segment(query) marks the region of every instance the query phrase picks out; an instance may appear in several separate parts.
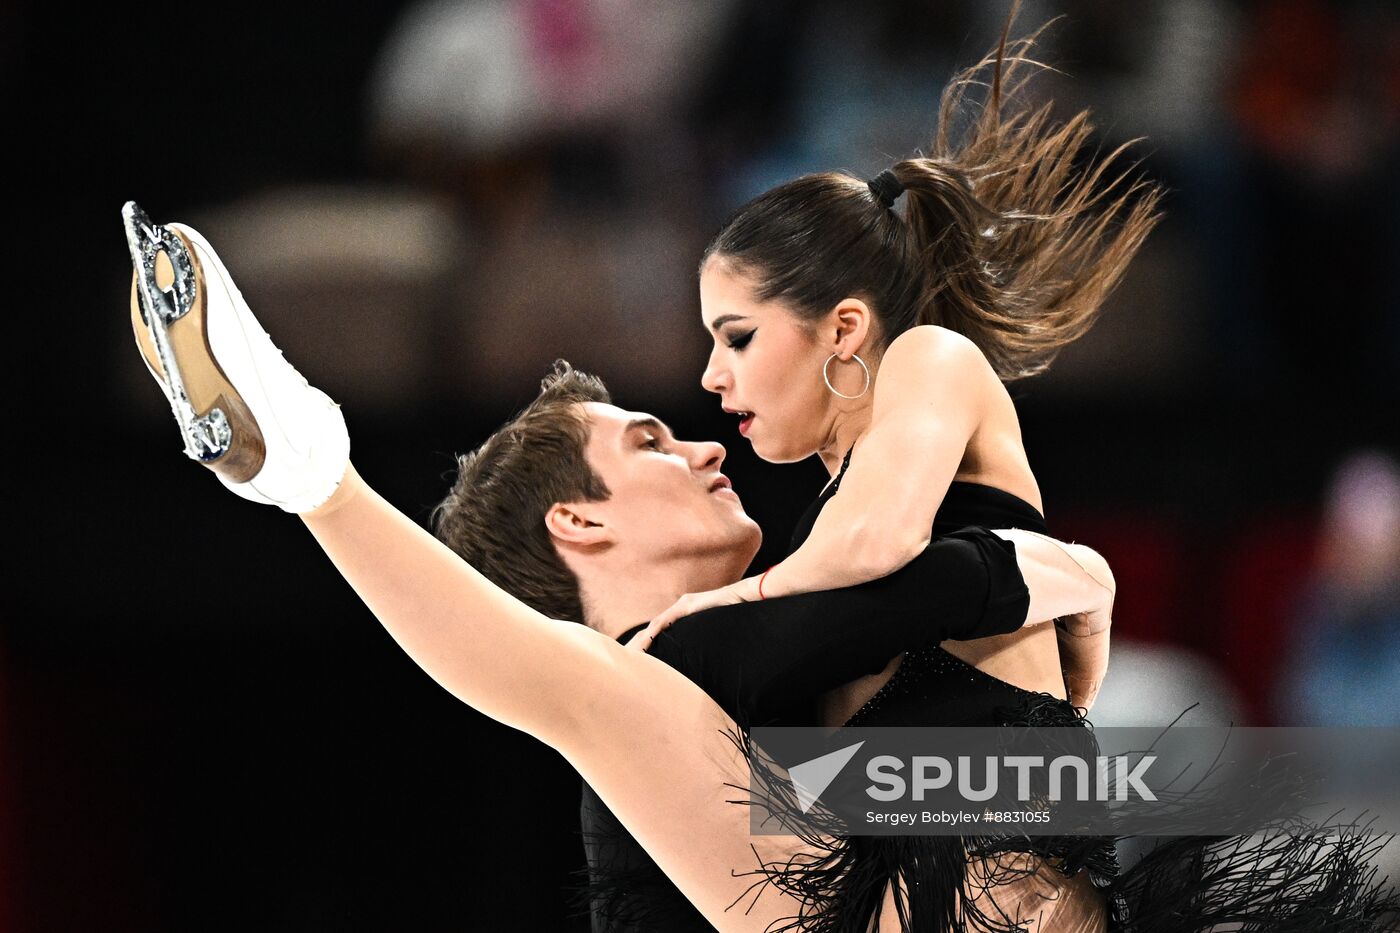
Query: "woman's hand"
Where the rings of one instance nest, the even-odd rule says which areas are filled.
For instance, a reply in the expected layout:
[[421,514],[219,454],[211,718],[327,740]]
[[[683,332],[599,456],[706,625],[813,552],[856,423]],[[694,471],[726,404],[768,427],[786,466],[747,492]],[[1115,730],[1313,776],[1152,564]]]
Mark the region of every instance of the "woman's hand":
[[649,648],[655,637],[678,619],[714,607],[758,600],[760,596],[758,590],[759,576],[741,580],[728,586],[708,591],[683,595],[669,607],[651,620],[646,629],[640,632],[627,642],[627,647],[645,651]]

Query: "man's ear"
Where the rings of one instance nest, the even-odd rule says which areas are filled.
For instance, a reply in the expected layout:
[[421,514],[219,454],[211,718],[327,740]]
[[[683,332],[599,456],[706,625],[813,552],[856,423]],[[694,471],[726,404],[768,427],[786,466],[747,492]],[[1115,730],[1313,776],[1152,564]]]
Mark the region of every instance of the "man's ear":
[[555,503],[545,514],[545,524],[555,542],[582,547],[611,543],[614,539],[611,530],[601,522],[588,503]]
[[842,300],[833,308],[829,320],[832,327],[831,336],[831,351],[844,361],[865,348],[872,334],[872,330],[875,324],[872,310],[862,299],[850,297]]

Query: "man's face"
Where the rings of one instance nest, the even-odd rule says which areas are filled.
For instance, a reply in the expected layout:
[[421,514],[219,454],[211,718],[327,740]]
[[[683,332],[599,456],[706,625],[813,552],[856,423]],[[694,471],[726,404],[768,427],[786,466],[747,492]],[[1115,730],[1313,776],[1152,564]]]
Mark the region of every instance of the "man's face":
[[612,534],[612,540],[647,561],[681,557],[719,557],[737,566],[736,578],[757,551],[762,534],[720,471],[725,454],[724,446],[713,442],[678,441],[664,424],[649,414],[626,411],[610,404],[591,402],[583,404],[591,425],[586,455],[590,465],[612,493],[607,501],[589,504],[590,511]]

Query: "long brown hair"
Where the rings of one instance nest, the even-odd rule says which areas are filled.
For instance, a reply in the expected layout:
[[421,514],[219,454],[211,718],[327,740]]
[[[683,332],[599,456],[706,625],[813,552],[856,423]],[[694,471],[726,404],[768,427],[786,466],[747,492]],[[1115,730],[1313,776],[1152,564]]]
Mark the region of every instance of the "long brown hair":
[[[996,49],[952,79],[942,96],[936,134],[927,155],[901,160],[890,169],[905,191],[903,217],[858,177],[840,172],[804,176],[766,192],[740,208],[707,247],[702,265],[715,257],[754,279],[759,301],[781,300],[804,319],[820,319],[845,297],[868,299],[879,321],[882,347],[913,325],[935,323],[965,335],[979,347],[1004,382],[1044,372],[1060,349],[1084,334],[1157,220],[1162,188],[1133,174],[1135,165],[1119,171],[1120,157],[1137,139],[1120,145],[1105,157],[1080,162],[1094,130],[1087,109],[1058,125],[1051,122],[1051,102],[1033,109],[1022,102],[1030,78],[1050,67],[1030,57],[1037,40],[1054,19],[1020,40],[1008,40],[1019,2],[1012,7]],[[987,86],[987,102],[978,105],[969,92]]]

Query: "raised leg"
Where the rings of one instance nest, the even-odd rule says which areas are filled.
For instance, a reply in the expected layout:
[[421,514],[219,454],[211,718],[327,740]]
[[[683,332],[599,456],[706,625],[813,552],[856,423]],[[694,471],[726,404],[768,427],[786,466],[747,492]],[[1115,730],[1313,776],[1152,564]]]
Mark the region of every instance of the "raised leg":
[[173,409],[188,455],[213,470],[224,485],[242,497],[300,514],[328,555],[394,638],[426,672],[456,696],[493,718],[538,737],[560,751],[582,774],[687,896],[719,929],[756,931],[800,912],[797,900],[768,888],[755,903],[739,903],[752,879],[734,875],[794,851],[791,839],[749,837],[749,809],[726,802],[747,780],[747,766],[726,734],[735,724],[696,686],[655,658],[629,650],[579,623],[547,619],[506,594],[365,485],[348,462],[348,434],[339,408],[288,364],[252,313],[219,257],[205,239],[186,225],[153,225],[134,203],[122,213],[134,267],[131,323],[145,362]]
[[742,897],[754,879],[733,876],[757,868],[757,859],[787,859],[798,853],[792,838],[749,835],[749,808],[726,802],[739,795],[729,784],[748,786],[748,766],[725,733],[735,725],[700,688],[655,658],[626,648],[582,624],[547,619],[510,597],[368,487],[351,468],[330,502],[301,517],[333,562],[398,643],[433,678],[456,697],[493,718],[538,737],[565,756],[701,912],[721,930],[762,931],[776,920],[798,916],[800,903],[769,887],[751,904]]

